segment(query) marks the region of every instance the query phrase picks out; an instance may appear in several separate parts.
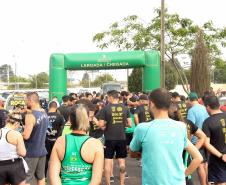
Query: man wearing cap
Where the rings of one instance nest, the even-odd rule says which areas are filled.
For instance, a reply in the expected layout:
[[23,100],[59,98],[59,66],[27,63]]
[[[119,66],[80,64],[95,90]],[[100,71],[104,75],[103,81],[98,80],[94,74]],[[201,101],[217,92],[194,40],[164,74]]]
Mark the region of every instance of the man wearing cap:
[[[202,129],[203,124],[204,120],[208,118],[209,116],[206,110],[205,106],[199,104],[198,101],[198,96],[195,92],[191,92],[188,96],[190,106],[192,107],[188,110],[187,119],[191,120],[198,128]],[[198,172],[200,179],[200,181],[201,185],[206,185],[207,183],[207,165],[206,163],[207,159],[205,154],[205,150],[202,148],[199,150],[203,157],[203,163],[200,164],[198,168]],[[192,143],[195,144],[196,144],[197,140],[196,136],[192,138]]]
[[143,122],[147,122],[151,121],[152,117],[151,113],[148,106],[148,96],[146,94],[142,94],[141,96],[140,94],[139,101],[139,105],[135,111],[134,114],[134,120],[136,124],[143,123]]

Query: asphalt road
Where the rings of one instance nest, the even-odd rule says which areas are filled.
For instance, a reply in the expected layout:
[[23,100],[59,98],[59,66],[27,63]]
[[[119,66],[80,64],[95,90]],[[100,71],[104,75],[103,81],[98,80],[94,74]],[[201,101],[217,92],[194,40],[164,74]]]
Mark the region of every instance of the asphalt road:
[[[141,168],[143,168],[139,166],[139,164],[138,160],[130,158],[127,158],[126,161],[126,169],[128,176],[125,181],[125,185],[141,185]],[[119,185],[119,170],[117,162],[117,160],[114,160],[114,183],[110,183],[113,185]],[[200,185],[197,175],[197,173],[194,173],[193,175],[194,185]],[[103,178],[103,185],[105,184]]]
[[[128,178],[125,179],[125,185],[141,185],[141,169],[142,167],[138,164],[140,164],[137,159],[133,159],[128,157],[126,160],[126,171],[128,175]],[[114,183],[111,183],[111,185],[119,185],[119,170],[117,162],[117,160],[114,160]],[[194,185],[200,185],[196,171],[193,175],[193,179]],[[102,185],[105,185],[104,178],[103,176],[103,178]],[[46,184],[49,185],[49,181],[48,180]],[[32,183],[32,185],[34,185],[37,183]]]

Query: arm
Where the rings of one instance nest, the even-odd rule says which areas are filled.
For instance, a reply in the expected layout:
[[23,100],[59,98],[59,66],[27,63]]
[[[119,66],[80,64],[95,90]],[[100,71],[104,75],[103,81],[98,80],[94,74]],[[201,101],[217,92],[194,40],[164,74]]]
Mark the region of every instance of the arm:
[[51,155],[49,166],[49,170],[50,184],[53,185],[61,185],[60,173],[61,167],[61,162],[58,155],[57,151],[57,147],[60,146],[58,141],[60,140],[57,140],[53,148]]
[[139,122],[138,114],[135,113],[134,116],[134,121],[136,125],[140,123]]
[[92,170],[92,176],[91,181],[89,185],[100,185],[101,183],[102,176],[103,172],[104,160],[104,155],[103,146],[99,140],[96,147],[97,150],[95,154]]
[[26,150],[23,139],[22,135],[19,132],[12,130],[8,132],[7,137],[7,141],[11,144],[15,145],[16,146],[17,154],[20,156],[24,157],[26,154]]
[[210,144],[210,138],[207,137],[207,138],[204,144],[207,150],[213,155],[214,155],[219,158],[222,158],[223,161],[226,162],[226,154],[223,154],[217,150],[214,146]]
[[140,156],[140,152],[142,147],[141,141],[142,135],[141,129],[139,129],[139,125],[138,125],[135,130],[134,133],[133,138],[130,144],[130,155],[132,158],[136,158]]
[[127,123],[128,127],[132,128],[130,127],[132,127],[132,122],[131,118],[127,118]]
[[25,123],[24,130],[23,134],[22,134],[24,139],[27,140],[29,139],[32,132],[33,128],[35,124],[35,118],[33,114],[30,113],[26,115],[25,119]]
[[17,154],[23,157],[27,156],[26,155],[26,150],[23,139],[22,135],[19,133],[17,133],[18,137],[17,138],[17,147],[16,145],[17,149]]
[[213,155],[218,156],[216,157],[221,158],[225,163],[226,161],[226,154],[223,155],[223,154],[218,151],[215,147],[210,144],[211,132],[210,128],[212,127],[210,127],[211,121],[210,123],[208,118],[203,124],[203,130],[207,137],[205,141],[204,145],[209,152]]
[[197,149],[200,149],[203,145],[206,139],[206,135],[204,133],[201,129],[199,129],[195,132],[195,136],[197,136],[198,140],[196,144],[195,145]]
[[196,147],[187,139],[187,147],[186,149],[188,152],[192,157],[193,158],[190,164],[186,170],[185,171],[185,175],[186,177],[191,174],[197,169],[199,165],[202,161],[203,159],[200,153]]

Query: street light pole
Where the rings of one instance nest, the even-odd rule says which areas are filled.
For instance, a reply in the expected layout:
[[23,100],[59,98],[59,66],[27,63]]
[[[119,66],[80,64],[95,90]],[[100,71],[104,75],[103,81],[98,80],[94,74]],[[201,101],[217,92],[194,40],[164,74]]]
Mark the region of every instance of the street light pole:
[[17,62],[15,62],[15,91],[17,88]]
[[7,80],[8,90],[9,88],[9,65],[7,65]]
[[164,88],[165,88],[165,63],[164,59],[165,51],[165,41],[164,37],[165,29],[165,23],[164,19],[165,15],[165,4],[164,0],[161,0],[161,87]]

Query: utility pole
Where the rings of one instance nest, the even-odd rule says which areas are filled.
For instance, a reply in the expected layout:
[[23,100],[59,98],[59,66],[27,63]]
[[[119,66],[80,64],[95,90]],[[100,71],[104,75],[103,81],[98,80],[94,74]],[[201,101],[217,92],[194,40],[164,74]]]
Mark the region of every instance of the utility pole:
[[17,63],[15,61],[15,91],[17,88]]
[[35,86],[37,90],[37,73],[35,76]]
[[165,88],[165,63],[164,59],[165,51],[165,41],[164,37],[165,31],[165,19],[164,21],[165,13],[165,4],[164,0],[161,0],[161,63],[160,67],[161,65],[160,71],[161,69],[161,87],[164,88]]
[[9,65],[7,65],[7,84],[9,90]]

